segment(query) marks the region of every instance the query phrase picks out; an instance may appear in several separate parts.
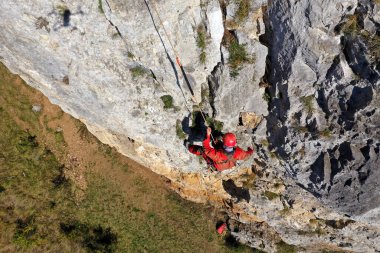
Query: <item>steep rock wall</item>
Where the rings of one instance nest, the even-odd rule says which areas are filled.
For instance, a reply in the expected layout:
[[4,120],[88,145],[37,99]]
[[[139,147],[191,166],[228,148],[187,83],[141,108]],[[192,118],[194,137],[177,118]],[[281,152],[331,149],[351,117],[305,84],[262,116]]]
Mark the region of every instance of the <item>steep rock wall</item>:
[[[379,37],[380,5],[375,1],[297,1],[215,1],[131,1],[127,0],[75,1],[54,1],[34,0],[33,4],[18,0],[0,3],[0,59],[13,71],[21,75],[31,86],[36,87],[67,112],[82,120],[101,141],[117,147],[120,152],[132,158],[171,180],[171,184],[183,197],[222,206],[230,217],[229,227],[240,241],[267,251],[275,251],[282,241],[307,251],[344,249],[359,252],[372,252],[379,251],[379,155],[379,54],[376,50]],[[201,106],[212,122],[218,120],[224,123],[223,131],[236,131],[241,147],[254,145],[257,151],[252,159],[240,165],[235,171],[218,174],[207,172],[196,156],[189,155],[183,144],[183,131],[188,132],[195,111]],[[176,50],[179,55],[188,79],[195,95],[193,100],[182,73],[176,64]],[[241,113],[249,113],[262,124],[245,124]],[[165,104],[163,98],[173,98],[173,104]],[[240,55],[235,62],[237,50]]]

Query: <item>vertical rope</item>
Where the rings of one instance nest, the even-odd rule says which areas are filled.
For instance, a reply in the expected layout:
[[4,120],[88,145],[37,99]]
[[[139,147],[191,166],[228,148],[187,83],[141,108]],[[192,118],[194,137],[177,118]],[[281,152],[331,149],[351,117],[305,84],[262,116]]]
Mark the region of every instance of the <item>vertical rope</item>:
[[[151,0],[152,5],[155,12],[164,31],[166,37],[174,53],[176,58],[176,62],[181,71],[182,76],[187,84],[188,87],[192,96],[193,103],[195,104],[199,104],[199,103],[195,97],[194,93],[192,89],[189,81],[187,77],[182,64],[181,63],[179,55],[173,44],[165,27],[163,23],[162,19],[160,15],[156,4],[156,0]],[[205,123],[206,122],[206,118],[202,110],[203,109],[200,109],[200,113]],[[211,138],[214,143],[215,143],[215,140],[212,134],[211,133]]]

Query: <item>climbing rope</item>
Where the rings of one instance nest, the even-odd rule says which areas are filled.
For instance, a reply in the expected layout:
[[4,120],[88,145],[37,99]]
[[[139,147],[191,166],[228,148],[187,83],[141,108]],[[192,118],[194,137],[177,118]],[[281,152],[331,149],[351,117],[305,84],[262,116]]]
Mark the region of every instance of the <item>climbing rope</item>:
[[[155,12],[159,20],[160,24],[163,29],[168,42],[169,42],[171,48],[174,53],[176,58],[176,62],[181,71],[182,76],[186,83],[192,96],[192,100],[194,104],[199,104],[191,87],[191,85],[188,79],[182,64],[181,63],[179,55],[173,44],[165,27],[162,20],[157,7],[156,0],[151,0],[152,5]],[[200,108],[200,112],[204,122],[207,122],[203,111]],[[212,134],[211,133],[211,139],[215,144],[215,140]]]
[[[156,0],[151,0],[152,5],[155,12],[157,16],[161,26],[163,29],[168,42],[169,42],[171,48],[174,53],[176,58],[176,62],[181,71],[182,76],[186,83],[192,96],[192,100],[194,104],[199,104],[192,89],[189,81],[187,77],[182,64],[181,63],[179,55],[173,44],[165,27],[162,20],[157,7]],[[237,173],[244,164],[251,160],[252,159],[247,159],[237,166],[235,166],[235,169],[228,172],[223,175],[223,176],[227,175],[229,176],[233,173]],[[202,110],[200,108],[200,112],[204,122],[207,122],[204,114]],[[223,178],[218,178],[211,183],[211,187],[217,181]],[[204,184],[204,179],[203,174],[205,173],[201,173],[200,177]],[[215,139],[211,133],[210,135],[213,142],[216,143]]]

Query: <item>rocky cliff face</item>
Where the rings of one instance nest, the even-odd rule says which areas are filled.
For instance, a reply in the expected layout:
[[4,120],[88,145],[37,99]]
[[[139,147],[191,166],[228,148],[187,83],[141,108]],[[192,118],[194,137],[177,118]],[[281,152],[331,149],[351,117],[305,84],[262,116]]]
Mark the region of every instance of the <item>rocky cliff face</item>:
[[[33,4],[18,0],[0,2],[0,59],[13,71],[20,74],[31,86],[36,87],[67,112],[82,120],[100,140],[116,147],[123,153],[171,180],[172,187],[185,197],[197,201],[223,206],[230,218],[229,227],[240,241],[266,251],[274,251],[292,244],[300,251],[341,250],[360,252],[380,252],[380,187],[379,183],[380,117],[380,68],[380,2],[375,0],[347,1],[278,0],[234,1],[201,0],[135,1],[124,0],[74,1],[56,1],[34,0]],[[236,132],[241,147],[254,146],[257,151],[254,157],[231,172],[209,173],[197,158],[186,151],[182,140],[188,136],[192,139],[191,125],[200,107],[207,115],[207,121],[216,128]],[[184,74],[176,64],[176,53],[180,56]],[[194,93],[193,99],[188,83]]]

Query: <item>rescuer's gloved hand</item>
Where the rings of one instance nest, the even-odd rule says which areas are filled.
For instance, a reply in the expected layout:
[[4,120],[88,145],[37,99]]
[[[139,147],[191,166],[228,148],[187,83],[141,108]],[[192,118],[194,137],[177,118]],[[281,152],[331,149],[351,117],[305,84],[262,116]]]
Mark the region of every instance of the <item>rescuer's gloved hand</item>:
[[207,136],[208,138],[211,134],[212,130],[209,126],[207,129]]

